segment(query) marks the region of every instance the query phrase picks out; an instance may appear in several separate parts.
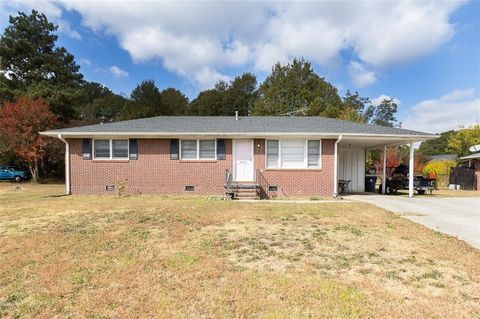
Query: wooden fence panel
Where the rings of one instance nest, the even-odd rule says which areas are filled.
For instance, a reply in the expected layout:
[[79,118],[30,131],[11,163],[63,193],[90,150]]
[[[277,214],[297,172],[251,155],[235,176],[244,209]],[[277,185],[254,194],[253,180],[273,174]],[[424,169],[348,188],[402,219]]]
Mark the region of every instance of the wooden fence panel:
[[449,183],[452,184],[459,185],[462,190],[476,190],[476,182],[475,169],[467,167],[452,167],[450,172]]

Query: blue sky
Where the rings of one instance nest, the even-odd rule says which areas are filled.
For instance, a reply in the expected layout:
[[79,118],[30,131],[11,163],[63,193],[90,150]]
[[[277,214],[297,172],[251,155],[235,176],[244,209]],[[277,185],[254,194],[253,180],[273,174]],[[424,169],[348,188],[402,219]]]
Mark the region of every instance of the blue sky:
[[0,27],[4,28],[8,23],[8,15],[34,8],[44,13],[59,26],[59,43],[75,56],[86,79],[104,84],[116,92],[128,95],[141,80],[153,79],[160,88],[175,87],[193,99],[200,90],[209,88],[220,79],[228,80],[247,71],[256,74],[259,81],[264,80],[275,61],[287,62],[296,57],[303,57],[313,63],[315,71],[336,86],[342,95],[349,89],[378,102],[383,97],[394,97],[399,103],[398,117],[403,127],[437,132],[480,123],[480,1],[359,2],[206,2],[78,1],[42,1],[16,0],[7,2],[0,1]]

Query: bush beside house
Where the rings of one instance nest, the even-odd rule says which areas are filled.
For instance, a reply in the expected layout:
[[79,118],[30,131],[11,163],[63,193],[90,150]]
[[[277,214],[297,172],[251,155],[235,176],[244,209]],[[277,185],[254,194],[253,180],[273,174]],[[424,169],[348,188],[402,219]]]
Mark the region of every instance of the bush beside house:
[[448,187],[450,170],[453,166],[454,168],[457,164],[455,160],[435,160],[427,163],[423,169],[422,173],[426,176],[437,179],[437,186]]

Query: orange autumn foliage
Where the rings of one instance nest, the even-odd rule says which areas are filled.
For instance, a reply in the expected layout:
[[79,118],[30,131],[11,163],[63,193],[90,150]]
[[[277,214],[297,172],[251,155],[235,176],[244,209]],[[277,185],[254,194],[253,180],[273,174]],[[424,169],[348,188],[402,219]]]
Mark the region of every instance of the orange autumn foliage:
[[11,151],[19,158],[27,163],[35,182],[38,177],[38,170],[39,164],[45,157],[48,147],[52,142],[51,138],[40,135],[39,132],[54,128],[58,124],[58,119],[56,115],[50,111],[49,107],[43,99],[20,98],[15,102],[7,102],[0,110],[0,144],[2,148],[0,152],[6,152]]

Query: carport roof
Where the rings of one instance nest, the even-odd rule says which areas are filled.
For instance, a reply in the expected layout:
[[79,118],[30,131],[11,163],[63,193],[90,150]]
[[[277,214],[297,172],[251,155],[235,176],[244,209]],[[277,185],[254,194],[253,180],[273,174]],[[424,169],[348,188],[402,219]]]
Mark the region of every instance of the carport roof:
[[254,116],[238,117],[238,121],[234,116],[159,116],[155,117],[109,123],[52,130],[42,133],[43,135],[56,136],[60,134],[65,137],[96,135],[128,135],[143,136],[202,135],[236,136],[240,135],[245,136],[298,135],[335,136],[344,135],[357,136],[385,136],[410,137],[416,139],[426,139],[435,138],[436,135],[423,132],[392,127],[372,125],[322,117],[302,117],[264,116]]

